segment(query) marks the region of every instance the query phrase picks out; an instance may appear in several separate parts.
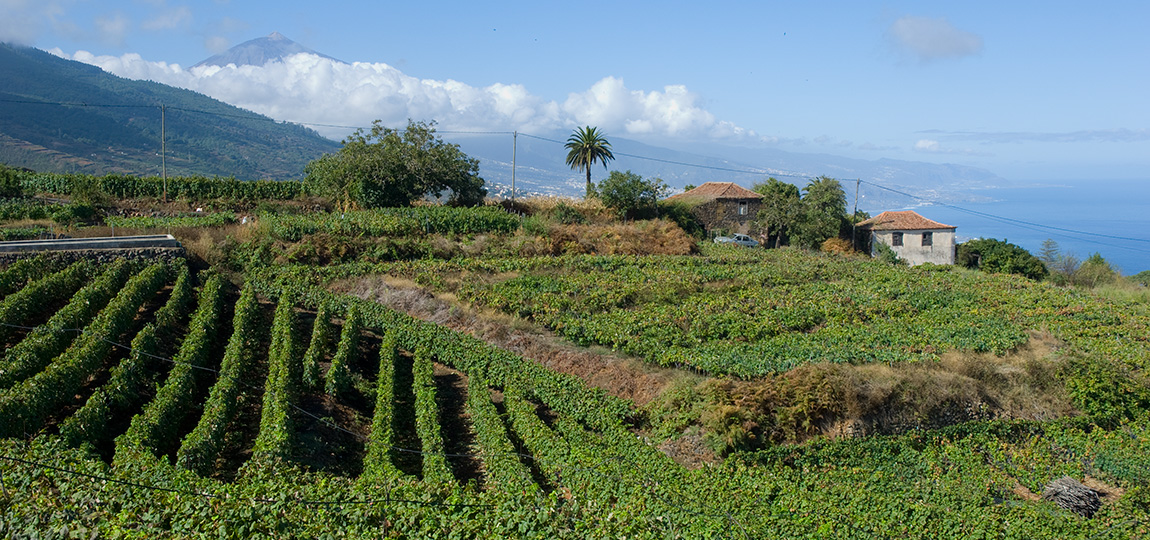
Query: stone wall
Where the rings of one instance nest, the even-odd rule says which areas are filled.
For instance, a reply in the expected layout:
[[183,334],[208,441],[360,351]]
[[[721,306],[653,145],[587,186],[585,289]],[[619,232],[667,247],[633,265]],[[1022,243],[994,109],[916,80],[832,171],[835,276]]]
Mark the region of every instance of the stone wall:
[[[701,222],[708,231],[720,229],[733,233],[749,234],[751,225],[761,206],[761,201],[757,199],[716,199],[697,205],[691,209],[691,213]],[[746,204],[746,214],[739,214],[740,203]]]

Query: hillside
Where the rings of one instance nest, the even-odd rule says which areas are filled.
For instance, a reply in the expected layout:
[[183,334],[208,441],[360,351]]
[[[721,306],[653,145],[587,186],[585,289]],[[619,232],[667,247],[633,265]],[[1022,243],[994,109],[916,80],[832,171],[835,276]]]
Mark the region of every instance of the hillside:
[[[1150,297],[1109,300],[1092,291],[945,266],[897,267],[864,256],[696,243],[674,223],[662,220],[622,222],[599,203],[521,200],[515,214],[499,206],[464,208],[432,205],[340,212],[291,204],[293,182],[182,181],[177,204],[124,195],[154,190],[155,179],[114,178],[105,188],[120,212],[59,230],[78,237],[171,232],[189,251],[187,260],[80,260],[48,255],[12,262],[0,270],[0,474],[0,538],[64,531],[86,537],[273,538],[881,538],[1144,538],[1150,535]],[[0,223],[14,233],[75,205],[14,198]],[[32,193],[58,193],[81,178],[36,174],[23,180]],[[1054,485],[1077,490],[1079,505],[1046,495]],[[215,213],[169,211],[202,201]]]
[[191,91],[151,82],[124,79],[79,62],[62,59],[40,50],[0,44],[0,162],[49,172],[118,173],[158,176],[161,172],[161,104],[164,108],[168,175],[232,176],[243,179],[277,179],[300,178],[305,163],[340,145],[304,127],[278,122]]

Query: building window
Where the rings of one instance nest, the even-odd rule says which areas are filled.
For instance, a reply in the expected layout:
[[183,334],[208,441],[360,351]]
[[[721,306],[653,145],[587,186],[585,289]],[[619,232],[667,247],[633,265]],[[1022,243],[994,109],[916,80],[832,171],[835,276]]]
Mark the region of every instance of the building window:
[[922,246],[933,246],[933,232],[923,232],[922,235]]
[[903,246],[903,232],[892,232],[892,238],[891,245],[896,247]]
[[738,213],[740,215],[747,215],[748,209],[748,203],[744,202],[740,202],[739,204]]

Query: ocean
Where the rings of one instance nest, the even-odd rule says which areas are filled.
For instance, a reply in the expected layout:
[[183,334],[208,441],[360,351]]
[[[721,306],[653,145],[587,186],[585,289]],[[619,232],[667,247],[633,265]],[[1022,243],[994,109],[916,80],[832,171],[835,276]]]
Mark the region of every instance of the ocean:
[[[957,227],[956,232],[959,242],[975,238],[993,238],[1019,245],[1037,256],[1046,238],[1055,240],[1063,253],[1070,253],[1083,260],[1097,252],[1126,276],[1150,269],[1150,180],[1082,180],[1021,183],[1011,187],[972,190],[972,194],[988,198],[988,202],[972,202],[943,205],[929,204],[896,209],[911,209],[932,220]],[[897,208],[860,208],[873,214]]]

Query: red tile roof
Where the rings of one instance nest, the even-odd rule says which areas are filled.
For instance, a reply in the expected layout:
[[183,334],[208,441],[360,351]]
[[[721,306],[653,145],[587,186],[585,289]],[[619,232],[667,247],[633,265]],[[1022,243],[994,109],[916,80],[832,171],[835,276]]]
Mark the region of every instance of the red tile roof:
[[685,201],[724,199],[746,199],[750,198],[761,199],[762,195],[742,187],[732,182],[707,182],[689,191],[669,197],[668,201],[682,200]]
[[956,227],[947,225],[925,218],[913,211],[885,211],[878,215],[857,224],[858,228],[865,228],[873,230],[916,230],[939,229],[956,229]]

